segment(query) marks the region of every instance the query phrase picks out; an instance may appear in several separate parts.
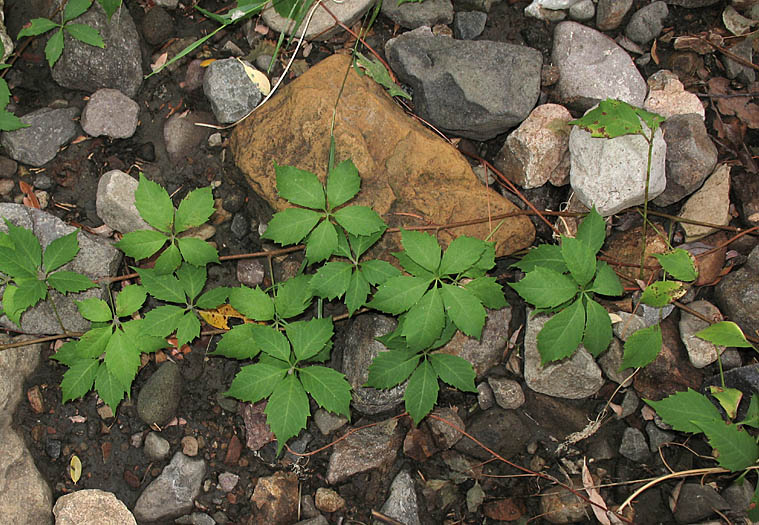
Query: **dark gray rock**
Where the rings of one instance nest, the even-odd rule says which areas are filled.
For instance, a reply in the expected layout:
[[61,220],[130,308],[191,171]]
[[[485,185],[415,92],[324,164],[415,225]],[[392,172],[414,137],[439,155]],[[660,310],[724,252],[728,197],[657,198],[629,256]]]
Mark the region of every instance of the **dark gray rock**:
[[616,29],[621,23],[623,19],[632,6],[634,0],[598,0],[598,5],[596,11],[596,27],[601,31],[606,31]]
[[142,56],[139,43],[139,36],[133,20],[127,9],[123,7],[113,14],[110,23],[99,3],[95,2],[88,12],[77,18],[76,22],[88,25],[98,30],[105,43],[105,48],[100,48],[86,44],[65,33],[64,51],[52,70],[53,79],[63,87],[91,92],[99,88],[116,88],[132,99],[141,86],[143,77],[142,64]]
[[467,11],[480,11],[488,13],[490,12],[494,4],[498,3],[502,0],[455,0],[456,10]]
[[658,454],[659,447],[665,443],[673,442],[676,437],[675,433],[670,431],[660,429],[653,421],[649,421],[646,425],[645,429],[649,442],[649,449],[653,454]]
[[668,4],[673,5],[677,5],[686,8],[699,8],[712,5],[719,3],[720,0],[666,0]]
[[0,140],[8,155],[16,161],[33,166],[42,166],[53,159],[56,155],[60,147],[66,144],[76,136],[79,128],[74,120],[79,115],[79,111],[76,107],[58,109],[43,108],[24,115],[20,120],[30,126],[13,131],[4,131],[0,136]]
[[759,263],[759,245],[752,250],[747,262],[743,267],[731,272],[721,280],[715,288],[715,298],[720,311],[739,325],[746,334],[753,334],[759,331]]
[[[241,61],[235,58],[214,61],[208,68],[203,79],[203,90],[211,105],[214,114],[220,123],[230,123],[239,120],[256,107],[262,98],[262,93],[248,76]],[[254,68],[247,62],[243,62],[248,66]]]
[[170,361],[165,361],[150,377],[140,390],[137,397],[137,413],[142,420],[149,425],[156,424],[161,426],[169,422],[176,414],[182,390],[182,377],[178,365]]
[[[508,459],[522,452],[531,438],[531,432],[522,421],[515,411],[502,409],[498,407],[495,407],[477,414],[467,423],[467,432],[489,448],[503,457]],[[480,459],[489,459],[491,455],[470,439],[462,439],[455,444],[454,449]]]
[[407,470],[403,470],[396,475],[390,486],[388,498],[383,505],[380,510],[384,515],[393,518],[406,525],[421,525],[418,513],[418,506],[415,488],[413,479]]
[[666,187],[664,192],[652,201],[658,206],[666,206],[678,201],[696,191],[713,171],[716,165],[718,152],[716,147],[707,133],[703,119],[700,115],[694,113],[674,115],[666,120],[662,125],[665,141],[667,146],[666,155]]
[[660,34],[664,26],[663,21],[669,14],[666,2],[660,0],[651,3],[636,11],[632,16],[625,29],[625,35],[638,44],[645,44],[651,41]]
[[713,510],[725,510],[730,508],[729,503],[710,486],[697,483],[687,483],[682,486],[679,495],[677,505],[674,511],[675,518],[680,523],[692,523],[717,514]]
[[748,509],[754,494],[754,487],[752,483],[746,479],[734,482],[722,491],[721,495],[731,506],[733,511],[740,515],[745,515],[747,509]]
[[205,112],[198,111],[185,114],[176,113],[167,120],[163,132],[166,149],[172,162],[176,164],[182,161],[188,156],[192,155],[201,144],[206,141],[210,132],[209,128],[194,125],[197,123],[208,123],[213,120],[211,115]]
[[426,0],[423,2],[408,2],[398,5],[398,0],[383,0],[381,10],[382,14],[389,18],[394,22],[402,27],[409,29],[414,29],[423,26],[427,26],[431,27],[438,24],[449,24],[453,21],[454,15],[453,6],[451,0]]
[[633,461],[641,463],[645,463],[650,457],[649,447],[644,434],[638,429],[631,427],[625,428],[619,449],[619,453],[623,456]]
[[457,40],[442,36],[433,36],[429,28],[423,27],[387,41],[385,49],[389,63],[400,79],[413,87],[415,108],[419,115],[444,132],[478,140],[488,140],[525,120],[537,102],[540,91],[541,53],[535,49],[498,42]]
[[44,190],[48,190],[52,188],[55,183],[49,175],[45,173],[40,173],[35,175],[33,179],[33,184],[36,189]]
[[193,502],[200,492],[202,483],[206,470],[205,460],[201,459],[193,460],[180,452],[176,452],[171,461],[163,470],[161,474],[146,487],[136,502],[133,512],[138,522],[151,522],[173,518],[187,513],[193,509]]
[[[742,82],[747,83],[755,82],[756,76],[756,71],[752,68],[738,62],[726,56],[724,61],[728,78],[733,79],[737,79]],[[731,53],[747,60],[750,64],[753,60],[753,44],[754,40],[751,38],[745,38],[734,45],[729,49]]]
[[[28,310],[21,317],[21,331],[31,334],[56,334],[63,333],[50,301],[55,304],[55,308],[69,331],[84,331],[89,329],[90,323],[81,317],[74,301],[94,297],[106,300],[106,292],[100,288],[94,288],[75,294],[61,295],[51,289],[47,300]],[[121,253],[106,240],[80,231],[77,236],[80,248],[76,258],[59,269],[81,273],[93,279],[116,275],[121,259]],[[0,217],[6,218],[16,225],[31,230],[39,240],[43,249],[54,240],[75,231],[75,228],[67,224],[60,219],[44,211],[30,208],[20,204],[2,203],[0,207]],[[5,316],[1,316],[0,326],[18,331],[18,327]],[[0,221],[0,231],[7,232],[7,227]]]
[[166,10],[159,6],[155,6],[146,13],[142,23],[142,32],[145,39],[150,45],[155,46],[163,43],[169,39],[174,33],[174,19]]
[[95,137],[103,135],[113,138],[129,138],[134,134],[138,124],[139,107],[137,103],[116,89],[102,88],[92,94],[82,113],[81,124],[84,131],[88,134]]
[[484,30],[487,19],[487,14],[480,11],[463,11],[455,13],[453,25],[454,33],[455,38],[463,40],[471,40],[479,36]]
[[249,231],[249,226],[250,224],[248,218],[242,213],[236,213],[233,217],[230,228],[232,233],[239,239],[243,238]]

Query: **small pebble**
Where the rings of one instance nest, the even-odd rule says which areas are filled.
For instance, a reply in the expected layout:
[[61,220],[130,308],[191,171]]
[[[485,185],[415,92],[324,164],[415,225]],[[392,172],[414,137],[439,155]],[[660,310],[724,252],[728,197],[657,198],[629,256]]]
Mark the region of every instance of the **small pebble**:
[[59,458],[61,454],[62,446],[61,441],[53,439],[46,440],[45,448],[45,452],[50,458],[54,460]]
[[249,231],[249,225],[248,221],[246,217],[243,213],[236,213],[233,218],[231,226],[231,231],[238,239],[242,239]]
[[126,483],[131,487],[135,489],[140,488],[140,478],[136,474],[129,470],[125,470],[123,476]]
[[487,382],[483,382],[477,385],[478,393],[478,405],[482,410],[486,410],[492,407],[495,403],[494,394],[492,389]]
[[15,182],[11,179],[0,179],[0,195],[5,196],[9,195],[13,190],[15,186]]
[[35,188],[42,190],[48,190],[53,187],[54,182],[47,174],[43,173],[38,173],[40,174],[35,175],[33,179],[33,184]]
[[251,288],[262,284],[265,276],[264,265],[260,259],[242,259],[237,262],[237,278],[240,283]]
[[142,432],[138,432],[130,436],[130,444],[132,447],[139,448],[142,446],[143,442],[144,436]]
[[193,457],[197,455],[199,447],[198,441],[195,437],[191,436],[185,436],[181,441],[182,451],[185,455],[189,457]]
[[208,145],[211,147],[216,147],[221,146],[222,142],[222,137],[220,133],[219,132],[215,132],[210,135],[208,139]]
[[239,481],[239,476],[233,473],[228,472],[224,472],[219,475],[219,486],[223,492],[231,492],[235,488]]

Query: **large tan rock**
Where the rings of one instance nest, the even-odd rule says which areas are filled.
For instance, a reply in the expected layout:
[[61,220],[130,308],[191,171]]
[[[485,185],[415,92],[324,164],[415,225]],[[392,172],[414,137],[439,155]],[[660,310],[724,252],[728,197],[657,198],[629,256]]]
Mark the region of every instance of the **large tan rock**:
[[[335,55],[324,60],[284,88],[259,110],[237,126],[231,137],[231,148],[236,164],[246,176],[253,189],[280,211],[289,205],[276,194],[274,162],[312,171],[323,178],[326,172],[330,142],[329,131],[334,108],[337,101],[337,115],[335,127],[336,163],[351,157],[362,177],[361,193],[350,203],[372,206],[390,226],[441,225],[513,212],[518,209],[503,197],[480,183],[465,158],[453,147],[410,117],[371,78],[359,76],[351,67],[338,103],[338,92],[350,66],[350,57]],[[498,255],[505,255],[530,245],[535,237],[534,227],[526,216],[507,218],[493,237]],[[484,238],[499,224],[498,220],[486,221],[481,224],[439,231],[438,238],[446,246],[455,236],[466,235]],[[400,248],[400,235],[384,235],[381,257]]]

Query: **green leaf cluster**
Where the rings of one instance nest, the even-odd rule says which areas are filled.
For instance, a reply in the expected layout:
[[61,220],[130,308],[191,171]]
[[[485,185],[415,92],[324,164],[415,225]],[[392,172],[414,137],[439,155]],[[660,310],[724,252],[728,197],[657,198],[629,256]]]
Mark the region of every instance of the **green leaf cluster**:
[[[61,23],[45,18],[35,18],[22,28],[18,35],[19,39],[26,36],[37,36],[48,32],[52,30],[56,30],[49,39],[45,47],[45,55],[51,69],[61,56],[64,48],[64,31],[68,33],[73,37],[89,45],[97,47],[104,48],[105,44],[98,31],[94,28],[86,24],[74,23],[72,21],[82,15],[91,7],[93,0],[67,0],[63,10]],[[110,17],[113,1],[99,0]]]
[[183,261],[195,266],[202,267],[213,262],[218,262],[218,252],[212,245],[200,239],[180,234],[207,221],[214,212],[212,189],[208,187],[200,188],[192,191],[180,202],[179,207],[175,208],[166,190],[140,173],[139,183],[135,195],[135,204],[141,216],[155,230],[140,230],[128,233],[115,245],[126,254],[136,260],[149,258],[165,247],[164,251],[156,259],[154,268],[158,274],[170,274],[179,268]]
[[51,288],[62,294],[80,292],[96,286],[91,279],[76,272],[60,269],[74,259],[79,250],[78,230],[54,240],[43,251],[38,239],[30,230],[17,226],[5,218],[7,233],[0,232],[0,281],[6,285],[2,299],[4,314],[17,325],[21,325],[21,317],[24,312],[46,298]]
[[[297,244],[304,240],[306,247],[306,259],[311,264],[326,260],[337,252],[342,236],[372,236],[385,231],[386,224],[374,210],[365,206],[343,206],[357,194],[360,188],[360,179],[358,171],[352,161],[348,159],[331,168],[328,173],[325,187],[313,173],[290,166],[275,165],[277,190],[280,196],[296,206],[276,213],[271,220],[263,237],[282,245]],[[344,247],[347,242],[342,240]]]
[[594,298],[595,294],[616,297],[624,292],[615,271],[603,261],[597,261],[596,256],[605,241],[605,222],[593,207],[580,225],[574,238],[562,236],[560,246],[544,244],[532,250],[518,262],[513,265],[526,273],[524,278],[510,285],[523,299],[537,307],[536,312],[557,312],[543,327],[537,336],[539,353],[543,364],[571,356],[581,343],[595,356],[600,355],[608,346],[612,339],[611,321],[607,312]]
[[370,59],[361,53],[356,51],[356,57],[354,63],[354,68],[360,76],[365,74],[371,78],[386,89],[390,96],[398,96],[410,100],[413,98],[391,80],[392,79],[386,67],[377,59]]
[[[595,138],[615,138],[620,136],[634,134],[643,136],[647,141],[651,142],[656,131],[664,121],[664,117],[631,105],[623,101],[614,99],[607,99],[600,102],[598,106],[580,118],[570,121],[569,125],[575,125],[587,131]],[[645,133],[641,124],[641,119],[648,128],[650,136]]]
[[100,397],[114,412],[126,393],[129,397],[132,383],[140,366],[140,355],[168,346],[166,340],[150,332],[145,319],[132,319],[124,322],[119,318],[130,317],[141,308],[147,297],[146,287],[139,285],[128,285],[117,295],[113,308],[102,299],[92,298],[76,302],[82,316],[94,324],[78,341],[68,341],[51,357],[68,367],[61,384],[63,402],[82,397],[94,388]]

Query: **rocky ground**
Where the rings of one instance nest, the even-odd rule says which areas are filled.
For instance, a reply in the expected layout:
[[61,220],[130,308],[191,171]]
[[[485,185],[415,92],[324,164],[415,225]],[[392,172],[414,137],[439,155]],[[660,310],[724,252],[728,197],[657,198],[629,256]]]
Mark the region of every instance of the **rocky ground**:
[[[533,3],[486,0],[431,0],[398,8],[387,0],[365,41],[386,60],[412,98],[403,108],[370,79],[347,71],[354,40],[319,9],[288,71],[295,42],[280,53],[268,77],[272,85],[285,76],[275,95],[243,123],[227,128],[261,102],[265,95],[247,77],[238,58],[265,71],[284,23],[271,13],[220,31],[191,55],[146,80],[147,73],[217,26],[183,0],[127,0],[110,24],[97,6],[79,19],[100,29],[107,46],[101,53],[67,38],[62,58],[51,70],[45,58],[45,37],[16,41],[12,67],[4,72],[14,98],[8,108],[33,126],[0,136],[0,215],[32,229],[46,243],[78,226],[88,233],[79,270],[95,278],[128,273],[127,263],[110,245],[114,235],[143,227],[130,204],[139,171],[164,186],[177,202],[193,188],[213,185],[217,208],[210,224],[193,234],[214,242],[223,256],[276,248],[259,238],[273,212],[284,205],[274,189],[274,162],[323,173],[328,159],[330,122],[339,95],[335,137],[338,158],[352,158],[363,178],[358,202],[372,205],[391,226],[439,225],[512,213],[527,205],[491,167],[497,168],[540,210],[584,211],[591,202],[610,222],[604,257],[634,264],[639,253],[641,220],[634,208],[643,201],[640,142],[624,140],[602,151],[581,130],[565,125],[601,99],[618,98],[668,117],[655,149],[651,186],[655,224],[695,255],[725,245],[699,262],[701,277],[681,301],[712,320],[727,316],[754,337],[759,329],[759,250],[752,234],[733,239],[737,231],[759,225],[755,151],[759,121],[750,18],[759,19],[755,1],[537,0]],[[646,479],[681,470],[714,465],[706,440],[670,431],[642,402],[688,388],[702,391],[717,380],[716,348],[697,344],[692,335],[706,323],[677,308],[662,322],[664,348],[660,357],[631,381],[619,369],[622,341],[660,312],[633,311],[633,296],[603,305],[620,317],[611,346],[597,364],[584,349],[569,360],[541,367],[535,337],[545,321],[508,290],[509,307],[491,312],[480,342],[457,335],[445,350],[470,359],[477,373],[478,396],[442,388],[435,415],[415,429],[403,414],[401,388],[381,392],[365,387],[368,362],[383,348],[374,338],[393,329],[393,320],[370,312],[338,324],[332,362],[355,386],[350,423],[313,406],[308,428],[288,444],[294,452],[278,458],[260,406],[224,397],[240,364],[209,355],[219,336],[204,335],[183,352],[160,352],[144,362],[129,399],[114,414],[93,395],[61,405],[60,381],[65,368],[49,358],[60,343],[46,342],[0,352],[0,513],[8,523],[136,523],[244,524],[594,522],[590,507],[537,471],[579,489],[585,462],[608,505],[619,505]],[[630,523],[743,523],[755,478],[740,486],[732,475],[668,480],[639,495]],[[510,265],[531,245],[552,241],[552,230],[538,218],[525,215],[506,220],[493,236],[499,257],[495,274],[503,284],[521,277]],[[267,284],[295,273],[303,256],[295,255],[224,262],[209,269],[210,285]],[[726,349],[721,357],[727,383],[747,395],[759,391],[759,375],[754,350]],[[5,1],[5,26],[12,37],[32,18],[51,15],[53,0]],[[60,331],[45,304],[23,317],[22,332],[41,335]],[[325,3],[349,26],[358,29],[369,2]],[[443,243],[460,234],[488,236],[495,220],[438,232]],[[73,306],[59,305],[71,331],[86,327]],[[373,254],[385,258],[399,247],[399,238],[388,235]],[[2,344],[25,336],[5,317]],[[74,484],[68,470],[73,455],[82,462],[82,477]],[[575,219],[549,217],[561,231],[574,232]],[[649,236],[649,252],[666,251],[665,238]],[[199,7],[225,13],[225,2],[199,1]],[[148,426],[146,412],[167,424]],[[668,221],[673,215],[691,220],[683,226]],[[413,118],[415,114],[435,128],[435,133]],[[466,431],[478,444],[440,419]]]

